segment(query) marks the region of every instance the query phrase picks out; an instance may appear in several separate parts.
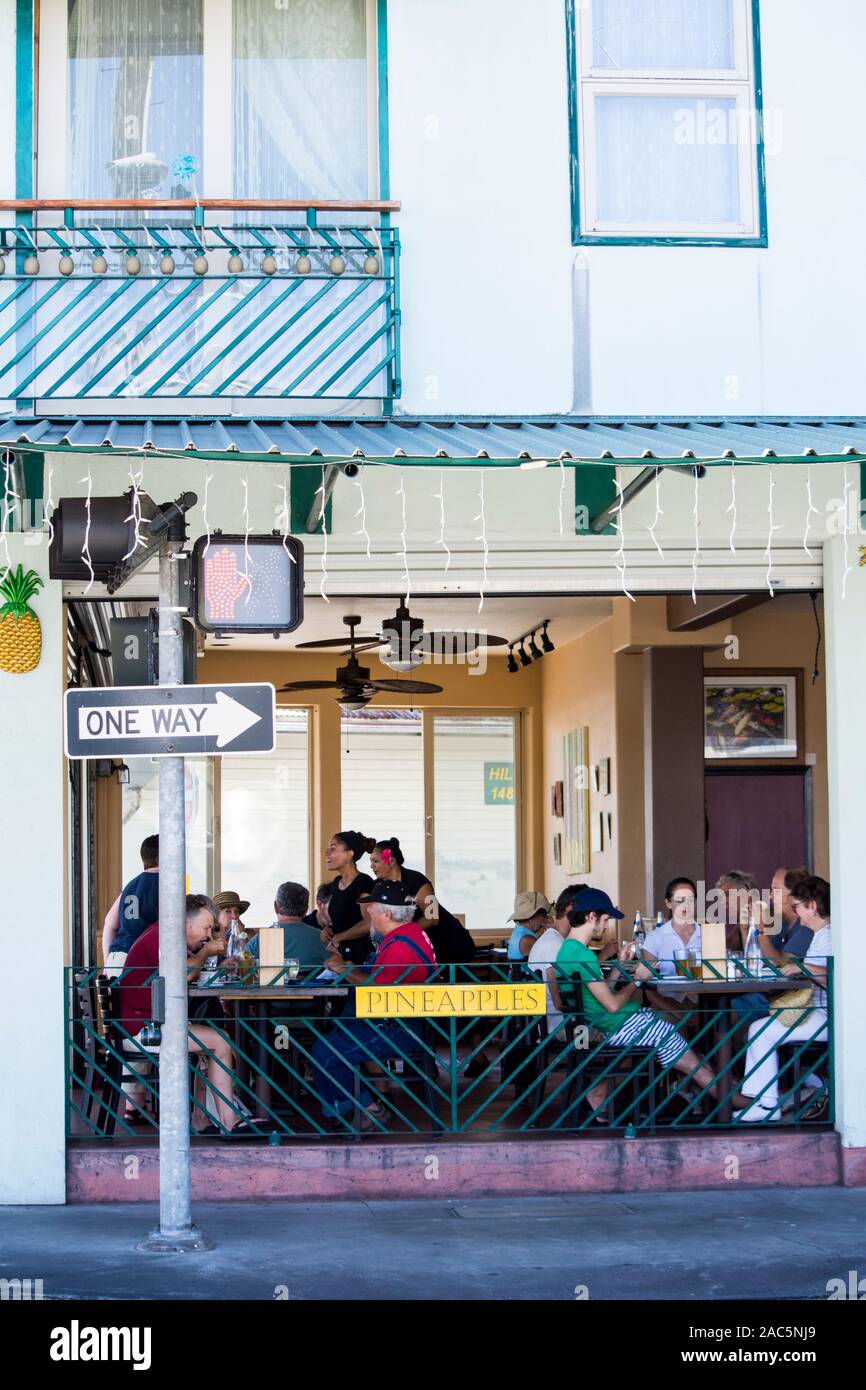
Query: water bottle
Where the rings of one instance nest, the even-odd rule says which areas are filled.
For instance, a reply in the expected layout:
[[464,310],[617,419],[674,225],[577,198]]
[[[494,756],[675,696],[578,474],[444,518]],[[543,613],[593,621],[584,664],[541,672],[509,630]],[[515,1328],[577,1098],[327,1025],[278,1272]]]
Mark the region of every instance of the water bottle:
[[660,929],[664,923],[664,916],[662,911],[658,911],[656,915],[656,929]]
[[634,944],[633,955],[635,959],[640,959],[642,955],[646,938],[646,932],[643,925],[642,915],[639,910],[635,913],[633,929],[633,942]]
[[758,926],[754,917],[750,917],[745,950],[745,963],[748,974],[752,976],[760,976],[763,962],[763,956],[760,948]]
[[237,925],[233,921],[228,933],[225,960],[228,967],[227,975],[236,976],[239,970],[242,953],[240,945]]

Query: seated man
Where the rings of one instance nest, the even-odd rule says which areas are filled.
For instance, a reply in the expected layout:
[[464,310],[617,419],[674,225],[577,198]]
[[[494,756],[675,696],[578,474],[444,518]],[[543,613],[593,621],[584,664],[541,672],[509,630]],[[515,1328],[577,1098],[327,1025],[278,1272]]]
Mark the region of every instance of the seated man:
[[316,927],[320,934],[325,929],[331,932],[332,928],[329,907],[333,891],[334,880],[329,880],[320,884],[316,891],[314,910],[307,913],[303,919],[307,925]]
[[[332,952],[324,964],[344,983],[356,985],[424,984],[436,962],[434,950],[420,923],[414,922],[416,903],[399,882],[378,879],[363,897],[377,949],[363,967],[350,967],[339,952]],[[318,1038],[312,1049],[314,1084],[326,1115],[341,1129],[340,1118],[352,1113],[354,1077],[364,1062],[372,1057],[387,1059],[417,1055],[422,1045],[414,1024],[384,1021],[375,1024],[355,1018],[354,995],[350,995],[346,1008],[327,1035]],[[374,1099],[368,1086],[362,1082],[360,1100],[363,1111],[361,1129],[373,1129],[387,1113],[382,1102]]]
[[515,924],[509,939],[507,951],[507,960],[514,962],[519,962],[527,958],[533,946],[543,932],[550,924],[550,913],[551,905],[543,893],[535,891],[528,891],[516,895],[513,914],[509,920]]
[[[159,971],[159,923],[155,922],[144,931],[131,946],[126,961],[126,971],[118,986],[119,1003],[117,1023],[128,1036],[123,1045],[127,1053],[135,1053],[141,1047],[136,1041],[143,1027],[152,1017],[151,980]],[[210,1054],[207,1072],[209,1086],[223,1134],[255,1132],[249,1124],[237,1118],[240,1112],[233,1093],[234,1055],[227,1039],[221,1031],[207,1024],[196,1024],[189,1026],[187,1046],[192,1054],[204,1051]],[[188,963],[193,979],[213,949],[214,908],[207,896],[191,894],[186,897],[186,933]],[[197,1133],[221,1132],[214,1126],[208,1126]]]
[[[779,867],[771,882],[773,910],[772,916],[763,902],[759,905],[757,914],[760,924],[759,944],[763,957],[778,968],[802,959],[806,956],[813,939],[813,932],[799,920],[791,894],[793,888],[808,877],[807,869]],[[731,1004],[741,1018],[749,1021],[767,1016],[769,1012],[769,997],[761,991],[732,996]]]
[[[633,982],[616,991],[604,981],[600,963],[589,943],[603,939],[609,919],[622,919],[623,914],[616,909],[606,893],[588,887],[574,898],[568,910],[569,930],[557,957],[555,969],[559,981],[580,981],[584,1016],[588,1025],[602,1033],[607,1044],[616,1047],[653,1047],[663,1068],[673,1067],[691,1077],[698,1085],[717,1097],[716,1078],[710,1067],[695,1053],[669,1020],[653,1009],[643,1007],[636,997],[639,988]],[[603,1103],[607,1083],[603,1081],[588,1093],[589,1104],[596,1110]],[[647,966],[640,962],[634,968],[635,978],[644,980],[653,978]]]
[[587,885],[574,885],[566,888],[560,893],[552,910],[552,923],[541,934],[531,946],[526,963],[529,970],[543,979],[546,984],[547,1027],[548,1035],[556,1033],[563,1021],[562,1006],[558,988],[555,967],[564,939],[570,928],[567,916],[568,909],[576,894]]
[[[780,967],[783,974],[795,977],[806,972],[815,983],[811,1003],[803,1008],[799,1022],[793,1025],[772,1016],[755,1020],[750,1024],[745,1073],[742,1089],[744,1107],[736,1118],[745,1122],[780,1120],[778,1045],[805,1041],[824,1042],[828,1037],[827,995],[826,990],[827,962],[833,955],[830,916],[830,885],[822,878],[809,875],[791,889],[791,899],[799,921],[811,931],[812,937],[803,962],[794,961]],[[821,1118],[826,1103],[823,1097],[805,1112],[804,1118]]]
[[[270,925],[283,928],[283,960],[297,960],[302,970],[320,967],[325,963],[328,952],[321,939],[321,928],[310,924],[305,916],[309,903],[309,893],[306,887],[288,880],[277,888],[274,904],[275,921]],[[252,955],[257,956],[258,938],[251,945]]]

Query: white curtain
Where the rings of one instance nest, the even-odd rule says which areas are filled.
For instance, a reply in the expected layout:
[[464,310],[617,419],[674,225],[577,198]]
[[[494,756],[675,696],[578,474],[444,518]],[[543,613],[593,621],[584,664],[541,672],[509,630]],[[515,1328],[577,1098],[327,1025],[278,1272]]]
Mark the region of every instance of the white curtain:
[[170,171],[178,155],[191,154],[202,164],[202,0],[68,0],[69,111],[68,192],[75,197],[122,198],[189,196]]
[[733,0],[592,0],[593,66],[599,68],[672,70],[730,69],[734,66]]
[[598,174],[598,214],[601,221],[630,222],[735,223],[739,221],[738,146],[729,133],[736,130],[736,99],[716,97],[703,99],[685,96],[599,95],[595,97],[596,155]]
[[367,198],[368,194],[367,65],[366,0],[234,0],[234,149],[233,192],[236,197],[283,198]]

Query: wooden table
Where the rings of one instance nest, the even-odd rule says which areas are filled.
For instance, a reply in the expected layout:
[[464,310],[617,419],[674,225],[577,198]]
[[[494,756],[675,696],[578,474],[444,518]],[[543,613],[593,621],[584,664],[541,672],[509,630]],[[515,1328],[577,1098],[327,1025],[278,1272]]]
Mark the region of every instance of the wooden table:
[[717,979],[698,979],[681,975],[655,976],[648,980],[635,981],[639,986],[655,989],[662,998],[673,998],[678,1001],[680,996],[706,996],[715,1002],[716,1020],[716,1045],[713,1060],[713,1070],[720,1075],[719,1116],[720,1123],[729,1124],[733,1117],[732,1096],[735,1089],[730,1071],[731,1053],[730,1005],[725,1003],[733,996],[754,993],[775,994],[815,983],[806,975],[788,976],[774,973],[755,977],[745,977],[737,980]]
[[348,996],[350,987],[331,983],[293,983],[285,985],[250,986],[227,983],[210,986],[192,986],[188,992],[191,1000],[215,997],[232,1005],[236,1028],[239,1033],[239,1018],[241,1005],[248,1005],[250,1012],[250,1021],[255,1038],[254,1059],[256,1070],[254,1086],[257,1098],[263,1107],[270,1107],[271,1089],[267,1073],[267,1061],[265,1004],[276,1001],[284,1003]]

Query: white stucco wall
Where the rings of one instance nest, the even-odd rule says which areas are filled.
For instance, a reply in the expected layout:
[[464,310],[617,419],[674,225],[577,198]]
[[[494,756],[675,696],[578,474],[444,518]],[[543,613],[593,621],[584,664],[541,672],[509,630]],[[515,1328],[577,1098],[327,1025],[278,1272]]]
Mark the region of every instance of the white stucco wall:
[[[62,665],[65,646],[60,584],[47,581],[47,548],[29,545],[14,535],[8,538],[11,563],[38,571],[47,582],[32,604],[42,626],[43,647],[39,667],[27,674],[0,673],[0,875],[4,897],[2,935],[5,966],[0,973],[0,1203],[61,1203],[65,1200],[64,1048],[64,875],[63,794],[65,771],[62,743]],[[5,547],[0,548],[0,573],[5,569]]]
[[866,681],[866,629],[862,617],[866,600],[866,571],[858,567],[855,553],[843,596],[843,578],[846,566],[844,544],[838,539],[825,546],[825,581],[824,604],[827,632],[827,693],[830,856],[836,1012],[835,1047],[837,1094],[837,1123],[844,1147],[866,1148],[866,1015],[862,999],[863,956],[861,887],[863,848],[861,804],[866,777],[866,750],[861,731],[863,692]]

